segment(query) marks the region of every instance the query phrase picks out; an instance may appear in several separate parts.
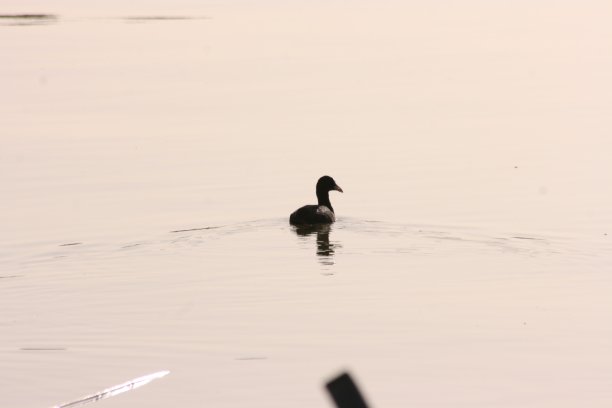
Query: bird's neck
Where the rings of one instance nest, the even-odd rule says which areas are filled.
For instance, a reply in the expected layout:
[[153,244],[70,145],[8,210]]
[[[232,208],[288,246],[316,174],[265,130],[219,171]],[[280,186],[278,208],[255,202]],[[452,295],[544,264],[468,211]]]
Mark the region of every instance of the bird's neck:
[[325,206],[331,210],[333,213],[334,211],[329,198],[329,192],[327,191],[317,191],[318,205],[321,206]]

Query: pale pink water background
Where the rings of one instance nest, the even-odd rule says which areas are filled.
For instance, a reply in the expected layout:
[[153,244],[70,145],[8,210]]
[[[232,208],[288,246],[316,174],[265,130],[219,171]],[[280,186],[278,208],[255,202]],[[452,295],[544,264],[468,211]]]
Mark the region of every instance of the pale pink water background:
[[[331,405],[320,384],[345,367],[355,374],[374,407],[608,407],[612,398],[612,214],[612,117],[612,8],[605,2],[287,2],[206,2],[161,0],[84,5],[79,2],[4,2],[0,13],[45,12],[59,14],[58,21],[26,26],[0,20],[0,211],[3,229],[0,245],[0,407],[47,407],[156,370],[169,369],[172,374],[139,390],[98,403],[108,407],[311,407]],[[346,193],[331,195],[339,220],[327,234],[300,236],[286,221],[291,210],[314,200],[314,182],[322,174],[332,174]],[[173,20],[138,20],[154,16],[190,18]]]

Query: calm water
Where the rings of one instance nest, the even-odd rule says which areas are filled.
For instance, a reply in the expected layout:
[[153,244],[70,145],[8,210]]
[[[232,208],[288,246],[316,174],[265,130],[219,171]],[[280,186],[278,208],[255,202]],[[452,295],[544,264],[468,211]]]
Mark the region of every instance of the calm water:
[[[164,368],[172,374],[144,388],[98,403],[110,407],[315,407],[330,406],[321,384],[342,369],[351,368],[374,407],[608,407],[612,398],[612,275],[611,111],[612,107],[612,9],[605,3],[491,2],[469,1],[461,3],[275,2],[115,1],[91,8],[66,0],[53,6],[31,0],[2,4],[0,14],[56,13],[52,19],[0,19],[0,210],[3,228],[0,244],[0,407],[46,407]],[[330,173],[346,192],[330,194],[339,221],[327,229],[298,230],[288,225],[288,216],[296,207],[313,202],[316,178]]]

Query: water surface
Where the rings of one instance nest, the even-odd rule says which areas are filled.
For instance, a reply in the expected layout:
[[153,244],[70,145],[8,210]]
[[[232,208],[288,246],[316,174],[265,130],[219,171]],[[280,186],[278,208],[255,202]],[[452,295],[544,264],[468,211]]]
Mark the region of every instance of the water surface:
[[[0,43],[6,62],[0,65],[0,209],[4,233],[0,235],[0,302],[1,406],[45,407],[165,368],[172,374],[139,390],[100,403],[110,407],[215,406],[330,406],[321,382],[343,368],[353,369],[373,406],[544,407],[609,406],[612,365],[610,210],[612,65],[610,7],[596,2],[551,5],[546,2],[501,4],[476,1],[453,4],[343,3],[287,3],[111,2],[91,8],[66,0],[54,10],[33,1],[3,4]],[[339,221],[328,228],[300,229],[288,225],[288,216],[296,207],[313,202],[316,178],[330,173],[346,192],[330,194]],[[46,14],[55,18],[15,18],[17,14]]]

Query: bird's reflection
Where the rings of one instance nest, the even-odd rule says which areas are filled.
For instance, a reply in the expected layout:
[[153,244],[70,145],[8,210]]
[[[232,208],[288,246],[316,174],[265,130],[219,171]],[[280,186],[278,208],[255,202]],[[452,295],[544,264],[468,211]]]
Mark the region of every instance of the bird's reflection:
[[298,236],[302,236],[304,237],[316,234],[316,253],[321,264],[330,266],[334,264],[334,260],[333,258],[335,249],[338,245],[337,243],[331,242],[329,238],[332,228],[330,224],[318,224],[316,225],[304,225],[295,227],[295,231]]

